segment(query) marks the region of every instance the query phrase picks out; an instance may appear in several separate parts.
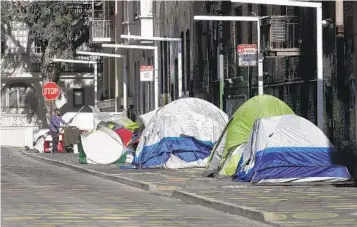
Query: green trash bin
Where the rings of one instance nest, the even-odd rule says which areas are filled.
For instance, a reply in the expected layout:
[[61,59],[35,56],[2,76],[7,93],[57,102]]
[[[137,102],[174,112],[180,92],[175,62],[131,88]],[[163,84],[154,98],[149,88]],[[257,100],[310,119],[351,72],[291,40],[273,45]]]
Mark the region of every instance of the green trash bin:
[[78,137],[78,147],[79,157],[78,155],[79,159],[79,164],[87,164],[87,160],[86,155],[83,149],[81,137],[81,132]]

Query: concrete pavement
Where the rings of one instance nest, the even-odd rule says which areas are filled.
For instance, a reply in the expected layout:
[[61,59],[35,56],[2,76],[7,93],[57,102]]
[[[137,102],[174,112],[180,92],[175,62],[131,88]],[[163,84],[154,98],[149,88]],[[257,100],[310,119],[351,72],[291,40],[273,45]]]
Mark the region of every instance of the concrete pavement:
[[197,205],[187,203],[178,200],[157,195],[118,183],[74,171],[67,168],[59,167],[36,161],[11,148],[2,148],[1,152],[2,166],[2,177],[1,181],[2,199],[2,226],[94,226],[119,226],[123,227],[146,226],[233,226],[263,227],[268,226],[242,217],[227,214]]
[[[219,210],[248,217],[255,220],[268,222],[283,226],[357,226],[357,187],[310,186],[254,186],[249,184],[233,182],[227,179],[220,179],[220,180],[201,177],[202,169],[176,170],[123,170],[114,165],[110,166],[98,165],[82,165],[78,164],[78,159],[71,154],[59,154],[55,155],[41,154],[31,154],[36,158],[40,158],[63,163],[83,169],[104,173],[114,178],[125,179],[140,183],[135,186],[140,187],[145,184],[154,185],[154,191],[167,194],[183,200],[204,205]],[[150,190],[150,186],[146,188],[142,187],[142,189]]]

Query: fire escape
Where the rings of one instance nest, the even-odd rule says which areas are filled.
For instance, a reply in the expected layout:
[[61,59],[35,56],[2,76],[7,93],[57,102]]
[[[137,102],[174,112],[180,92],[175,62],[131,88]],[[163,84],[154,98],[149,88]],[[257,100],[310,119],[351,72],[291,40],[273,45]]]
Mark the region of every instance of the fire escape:
[[99,43],[110,42],[114,41],[114,25],[113,21],[114,15],[114,10],[113,1],[93,0],[92,1],[92,17],[90,21],[90,41],[93,43]]
[[263,19],[261,28],[262,32],[262,51],[266,53],[270,56],[300,56],[299,33],[300,29],[299,18],[294,16],[283,15],[281,16],[270,16]]
[[[280,98],[290,105],[297,114],[305,116],[304,112],[309,111],[315,111],[312,103],[308,104],[308,98],[310,92],[315,93],[310,89],[313,87],[307,85],[311,79],[311,73],[302,70],[302,64],[301,59],[306,58],[305,53],[302,49],[301,42],[302,37],[300,29],[301,23],[299,16],[299,12],[290,12],[289,15],[278,15],[266,17],[262,20],[261,33],[261,46],[265,61],[264,67],[266,73],[264,77],[265,92]],[[308,105],[312,107],[308,111],[307,109]],[[306,116],[308,118],[313,121],[314,120]]]

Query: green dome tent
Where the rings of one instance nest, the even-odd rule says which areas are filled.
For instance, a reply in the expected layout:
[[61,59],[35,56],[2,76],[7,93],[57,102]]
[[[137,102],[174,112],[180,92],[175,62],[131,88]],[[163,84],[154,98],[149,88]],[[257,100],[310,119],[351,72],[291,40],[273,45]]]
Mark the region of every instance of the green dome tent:
[[261,118],[266,118],[288,114],[295,114],[288,105],[276,97],[269,95],[258,95],[246,101],[235,113],[226,126],[224,130],[212,151],[210,158],[205,171],[204,176],[210,176],[219,172],[219,176],[231,176],[235,173],[241,154],[239,150],[247,141],[253,127],[255,120]]

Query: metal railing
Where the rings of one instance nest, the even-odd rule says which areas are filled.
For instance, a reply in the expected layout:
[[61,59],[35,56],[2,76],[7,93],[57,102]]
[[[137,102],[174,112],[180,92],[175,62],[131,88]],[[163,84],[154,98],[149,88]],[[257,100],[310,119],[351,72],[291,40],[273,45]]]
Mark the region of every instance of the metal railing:
[[[2,110],[2,115],[0,122],[1,127],[34,127],[38,126],[37,121],[38,120],[37,115],[33,114],[27,114],[9,113],[3,112],[5,110]],[[35,110],[32,110],[32,112],[35,112]],[[20,111],[15,111],[18,112]]]
[[113,21],[111,20],[103,20],[93,19],[92,21],[91,19],[90,32],[92,41],[101,40],[105,39],[106,40],[111,40],[113,37],[114,32],[113,31]]
[[64,64],[61,70],[61,72],[66,73],[73,73],[71,72],[80,73],[93,73],[94,69],[92,64],[74,64],[66,63],[68,64]]
[[299,42],[300,38],[299,29],[300,24],[298,22],[296,17],[282,16],[275,16],[264,19],[264,23],[263,23],[261,28],[263,37],[262,42],[263,48],[261,49],[268,50],[273,50],[294,49],[299,49],[300,47]]

